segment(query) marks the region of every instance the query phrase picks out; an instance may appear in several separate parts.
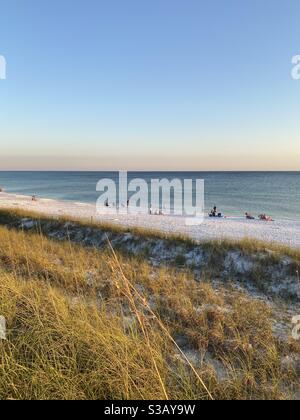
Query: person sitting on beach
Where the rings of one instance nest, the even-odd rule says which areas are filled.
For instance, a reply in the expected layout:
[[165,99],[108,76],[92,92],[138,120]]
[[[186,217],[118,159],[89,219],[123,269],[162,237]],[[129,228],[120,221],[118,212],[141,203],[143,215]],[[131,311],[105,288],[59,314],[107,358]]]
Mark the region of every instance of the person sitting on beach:
[[255,217],[251,215],[251,214],[246,212],[245,214],[246,218],[246,219],[251,220],[255,220]]
[[33,195],[32,197],[32,201],[35,202],[37,201],[37,199],[36,195]]
[[217,208],[218,207],[214,206],[209,215],[211,217],[216,217],[217,215]]
[[221,213],[217,211],[217,207],[215,206],[214,206],[209,215],[209,217],[222,217],[222,213]]
[[270,217],[272,216],[267,216],[266,214],[262,214],[258,216],[259,218],[259,220],[266,221],[275,221]]

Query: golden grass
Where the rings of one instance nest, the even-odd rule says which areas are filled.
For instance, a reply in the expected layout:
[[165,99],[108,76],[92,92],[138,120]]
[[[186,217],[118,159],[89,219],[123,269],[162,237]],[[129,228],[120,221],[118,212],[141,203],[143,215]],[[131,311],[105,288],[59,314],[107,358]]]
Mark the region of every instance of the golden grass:
[[190,272],[162,268],[156,269],[140,259],[125,257],[111,249],[103,252],[74,245],[68,242],[57,243],[37,234],[30,234],[0,228],[0,314],[6,318],[8,329],[7,341],[0,341],[0,399],[259,399],[289,399],[300,383],[296,372],[283,370],[279,361],[291,351],[299,351],[298,342],[282,343],[275,338],[272,329],[272,314],[267,305],[233,289],[220,287],[216,292],[206,278],[198,284]]

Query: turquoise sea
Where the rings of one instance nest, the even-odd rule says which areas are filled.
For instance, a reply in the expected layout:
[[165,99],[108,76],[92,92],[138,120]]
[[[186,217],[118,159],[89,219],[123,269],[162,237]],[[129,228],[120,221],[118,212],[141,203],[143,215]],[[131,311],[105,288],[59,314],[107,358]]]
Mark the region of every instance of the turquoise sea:
[[[260,213],[267,213],[277,218],[283,219],[300,220],[300,172],[130,172],[128,175],[129,179],[136,178],[144,178],[148,183],[153,178],[205,179],[205,201],[207,210],[216,205],[226,215],[242,215],[246,210],[256,215]],[[29,195],[35,194],[41,197],[94,203],[99,195],[96,191],[96,183],[103,178],[118,178],[118,172],[0,172],[0,186],[7,192]]]

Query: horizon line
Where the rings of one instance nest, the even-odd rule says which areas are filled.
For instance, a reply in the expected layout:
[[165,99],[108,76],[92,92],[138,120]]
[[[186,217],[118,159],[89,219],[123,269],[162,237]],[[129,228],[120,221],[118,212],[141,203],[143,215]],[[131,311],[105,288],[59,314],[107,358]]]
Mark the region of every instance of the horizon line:
[[234,169],[230,170],[213,170],[215,169],[207,170],[200,170],[202,169],[194,170],[189,169],[187,170],[181,169],[175,170],[157,169],[153,170],[149,169],[150,170],[128,169],[129,170],[121,169],[109,169],[104,170],[100,169],[94,170],[81,170],[83,169],[78,170],[74,169],[74,170],[70,169],[66,170],[52,169],[41,170],[37,169],[31,169],[33,170],[27,169],[24,170],[20,169],[13,169],[1,170],[0,168],[0,173],[10,172],[14,172],[18,173],[23,172],[29,172],[44,173],[48,172],[59,173],[67,173],[78,172],[84,173],[88,172],[90,173],[105,172],[109,173],[110,172],[138,172],[142,173],[155,172],[174,173],[175,172],[179,173],[182,172],[193,173],[197,172],[208,173],[212,172],[229,173],[245,172],[256,173],[274,173],[274,172],[278,173],[282,172],[283,173],[289,172],[290,173],[295,173],[300,172],[300,169],[294,170],[287,170],[283,169],[279,170],[273,169],[275,170],[257,170],[253,169],[249,170]]

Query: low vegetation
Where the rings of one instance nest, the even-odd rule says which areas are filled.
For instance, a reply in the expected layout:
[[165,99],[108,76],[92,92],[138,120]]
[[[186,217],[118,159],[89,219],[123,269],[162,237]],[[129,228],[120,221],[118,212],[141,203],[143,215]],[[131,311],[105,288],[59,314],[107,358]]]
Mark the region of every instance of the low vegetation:
[[[291,316],[298,311],[297,303],[281,298],[270,301],[261,294],[255,295],[231,282],[211,275],[207,267],[196,277],[194,268],[188,267],[185,255],[177,252],[174,263],[156,264],[144,254],[126,253],[116,247],[108,234],[106,248],[87,247],[64,238],[47,238],[43,230],[25,231],[15,229],[16,219],[27,215],[0,213],[0,222],[8,227],[0,227],[0,316],[4,317],[7,325],[6,340],[0,340],[0,399],[284,399],[299,398],[299,365],[300,343],[291,337]],[[237,249],[234,243],[203,244],[204,249],[209,246],[216,258],[226,250],[232,251]],[[238,252],[261,252],[267,245],[238,244]],[[270,253],[269,264],[278,264],[282,250],[278,248]],[[299,253],[289,250],[288,255],[297,267]],[[183,238],[175,238],[176,244],[185,242]],[[197,245],[187,242],[187,250]],[[151,233],[151,240],[162,240]],[[133,233],[142,236],[145,232]]]

